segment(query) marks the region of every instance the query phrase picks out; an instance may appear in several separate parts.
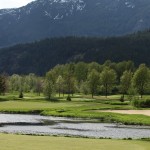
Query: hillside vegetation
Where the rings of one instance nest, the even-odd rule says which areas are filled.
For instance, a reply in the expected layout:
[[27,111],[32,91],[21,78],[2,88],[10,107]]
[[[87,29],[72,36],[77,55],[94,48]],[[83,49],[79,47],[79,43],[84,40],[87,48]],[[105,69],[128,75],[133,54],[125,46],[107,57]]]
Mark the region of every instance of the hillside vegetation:
[[0,72],[6,72],[10,74],[16,73],[23,74],[34,73],[39,74],[43,74],[53,67],[58,64],[62,64],[70,62],[76,62],[80,61],[89,62],[94,61],[102,63],[109,59],[109,60],[117,62],[125,60],[130,60],[134,61],[136,66],[142,63],[147,63],[145,64],[150,65],[150,60],[149,62],[150,54],[149,50],[150,46],[150,34],[149,30],[144,32],[141,32],[134,34],[122,37],[102,38],[97,38],[75,37],[67,37],[47,39],[41,41],[28,44],[17,45],[12,47],[6,48],[0,50]]

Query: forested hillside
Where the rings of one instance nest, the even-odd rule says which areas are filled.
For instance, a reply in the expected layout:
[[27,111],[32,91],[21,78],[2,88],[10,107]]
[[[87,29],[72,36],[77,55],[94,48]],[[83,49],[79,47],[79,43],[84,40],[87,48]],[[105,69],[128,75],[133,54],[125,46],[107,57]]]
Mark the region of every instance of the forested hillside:
[[116,62],[127,60],[132,60],[136,66],[142,63],[147,63],[145,64],[150,65],[150,31],[145,31],[122,37],[103,38],[71,37],[67,37],[47,39],[41,41],[28,44],[17,45],[9,48],[5,48],[0,50],[0,72],[6,72],[10,74],[16,73],[25,74],[30,73],[34,73],[42,75],[51,68],[58,64],[62,64],[70,62],[76,62],[80,61],[89,62],[93,61],[101,63],[105,62],[106,60],[110,60]]

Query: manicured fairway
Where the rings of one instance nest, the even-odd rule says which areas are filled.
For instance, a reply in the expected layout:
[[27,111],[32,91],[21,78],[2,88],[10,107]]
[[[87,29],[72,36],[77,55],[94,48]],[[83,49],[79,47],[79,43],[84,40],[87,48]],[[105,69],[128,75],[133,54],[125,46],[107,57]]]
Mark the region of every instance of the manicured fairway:
[[130,141],[124,140],[112,140],[94,139],[87,139],[77,138],[57,137],[51,137],[45,136],[47,137],[41,136],[28,136],[20,135],[0,134],[0,149],[3,150],[149,150],[150,148],[150,142],[148,141],[138,141],[128,140]]
[[66,100],[66,96],[60,98],[56,97],[57,99],[51,101],[47,101],[43,96],[38,96],[35,94],[25,93],[23,99],[18,99],[18,95],[14,94],[7,94],[4,96],[0,96],[0,113],[4,112],[7,113],[27,113],[32,114],[30,113],[45,115],[53,116],[66,117],[87,118],[92,118],[90,119],[96,118],[100,120],[102,122],[116,122],[125,124],[142,125],[146,125],[150,126],[150,116],[148,116],[137,114],[121,114],[109,112],[103,112],[101,111],[122,110],[133,110],[135,109],[129,101],[121,102],[119,100],[119,95],[114,95],[107,98],[106,98],[102,96],[97,97],[96,95],[94,99],[91,99],[91,96],[74,95],[71,102],[67,101]]
[[56,108],[63,108],[67,107],[80,106],[80,104],[63,102],[57,103],[53,103],[45,101],[38,101],[40,102],[36,101],[35,102],[33,101],[3,101],[5,102],[0,102],[0,110],[21,110],[19,111],[23,110],[21,111],[26,110],[42,110]]

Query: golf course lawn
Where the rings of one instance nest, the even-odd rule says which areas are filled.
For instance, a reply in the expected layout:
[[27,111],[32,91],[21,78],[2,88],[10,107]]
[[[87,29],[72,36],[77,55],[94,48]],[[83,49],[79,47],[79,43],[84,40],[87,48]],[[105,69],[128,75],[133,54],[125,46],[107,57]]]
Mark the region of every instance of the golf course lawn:
[[[79,95],[74,95],[74,97],[72,97],[72,101],[66,101],[66,95],[60,98],[55,96],[55,100],[50,101],[46,100],[43,96],[37,96],[36,94],[30,93],[25,93],[23,99],[18,99],[18,95],[9,93],[8,94],[0,96],[0,113],[16,113],[37,114],[51,116],[68,117],[98,119],[102,122],[108,122],[106,123],[115,122],[125,124],[136,125],[146,125],[150,126],[150,116],[148,116],[141,114],[131,114],[124,114],[109,112],[104,112],[107,111],[115,111],[126,110],[135,111],[133,110],[140,111],[136,109],[138,108],[133,107],[131,102],[126,100],[125,102],[121,102],[119,101],[120,95],[116,95],[108,96],[108,99],[103,96],[96,96],[92,99],[91,100],[91,96]],[[148,108],[149,109],[145,109],[145,111],[149,111],[150,109]],[[145,97],[150,97],[146,95]]]
[[143,141],[129,140],[125,140],[97,139],[90,139],[76,138],[60,137],[40,136],[34,136],[20,135],[4,134],[0,134],[0,149],[3,150],[149,150],[150,148],[150,141]]

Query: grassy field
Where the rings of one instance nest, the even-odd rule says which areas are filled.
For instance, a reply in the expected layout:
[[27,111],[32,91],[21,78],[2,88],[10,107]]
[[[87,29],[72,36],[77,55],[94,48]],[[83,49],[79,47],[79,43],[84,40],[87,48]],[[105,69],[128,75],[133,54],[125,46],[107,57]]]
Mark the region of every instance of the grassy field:
[[16,135],[6,134],[0,134],[0,149],[3,150],[149,150],[150,146],[150,142],[148,141],[125,140],[116,140],[98,139],[91,139],[75,138],[59,137],[39,136]]
[[[38,96],[35,94],[24,94],[24,99],[18,99],[18,95],[16,93],[14,94],[8,94],[4,96],[0,96],[0,112],[17,113],[33,113],[45,115],[59,116],[66,117],[73,117],[92,118],[96,118],[100,120],[98,121],[105,122],[117,122],[125,124],[133,124],[146,125],[150,125],[150,117],[148,116],[140,115],[136,115],[118,114],[116,113],[100,112],[96,110],[126,110],[137,109],[133,107],[129,101],[121,102],[119,101],[120,95],[116,95],[110,96],[107,99],[103,96],[95,96],[93,100],[91,97],[92,96],[88,96],[76,95],[73,97],[71,102],[66,101],[66,98],[59,98],[57,97],[56,101],[48,101],[42,96]],[[148,97],[150,96],[146,96],[144,97]]]

